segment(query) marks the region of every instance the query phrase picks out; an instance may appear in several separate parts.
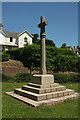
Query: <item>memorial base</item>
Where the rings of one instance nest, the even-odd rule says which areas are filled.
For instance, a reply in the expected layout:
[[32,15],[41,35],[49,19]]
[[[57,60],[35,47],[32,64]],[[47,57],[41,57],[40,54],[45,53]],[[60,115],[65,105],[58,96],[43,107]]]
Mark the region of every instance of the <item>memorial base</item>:
[[54,83],[54,76],[52,75],[47,74],[43,75],[37,74],[39,75],[35,74],[37,75],[33,75],[33,83],[42,85],[45,84],[50,84]]
[[13,89],[15,90],[11,92],[7,92],[5,93],[15,98],[28,104],[32,106],[36,107],[40,105],[44,105],[53,104],[64,101],[68,99],[79,98],[80,96],[80,94],[77,93],[70,89],[66,89],[66,87],[64,86],[59,85],[61,84],[55,83],[54,82],[54,76],[52,75],[33,75],[33,81],[32,83],[28,83],[28,85],[24,85],[20,88],[16,89]]

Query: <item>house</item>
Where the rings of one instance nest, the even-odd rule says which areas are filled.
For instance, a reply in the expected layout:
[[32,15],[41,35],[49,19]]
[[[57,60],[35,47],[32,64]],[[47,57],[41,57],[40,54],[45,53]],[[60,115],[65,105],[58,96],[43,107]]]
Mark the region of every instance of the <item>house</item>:
[[76,53],[79,57],[80,55],[80,47],[79,46],[75,46],[72,48],[71,46],[67,46],[67,48],[74,51],[74,53]]
[[73,49],[75,53],[79,56],[80,56],[80,46],[76,46],[76,48],[74,45],[74,49]]
[[68,49],[73,50],[72,46],[67,46]]
[[0,51],[8,50],[11,49],[15,48],[19,47],[17,48],[25,47],[26,43],[27,44],[31,45],[32,44],[32,40],[33,36],[26,30],[20,33],[17,32],[3,31],[2,27],[3,29],[3,25],[1,23],[0,25]]

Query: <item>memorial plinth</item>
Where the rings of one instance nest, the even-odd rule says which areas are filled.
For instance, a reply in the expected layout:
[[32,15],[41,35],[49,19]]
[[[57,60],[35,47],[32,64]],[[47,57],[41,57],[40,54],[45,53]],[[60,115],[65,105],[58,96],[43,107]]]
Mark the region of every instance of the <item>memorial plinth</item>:
[[54,76],[52,75],[47,75],[49,74],[44,75],[38,74],[39,75],[35,74],[37,75],[33,75],[33,82],[32,80],[33,83],[42,85],[47,84],[53,84],[54,82]]
[[45,41],[46,35],[45,31],[45,27],[48,23],[49,22],[45,21],[45,17],[43,16],[41,16],[41,22],[38,26],[41,30],[40,34],[41,40],[41,61],[40,74],[37,74],[33,75],[33,78],[32,83],[28,83],[28,85],[24,85],[20,88],[13,90],[15,91],[9,92],[7,92],[5,93],[17,99],[26,103],[35,107],[40,106],[38,105],[43,105],[54,104],[58,102],[64,101],[68,99],[79,98],[80,96],[80,94],[77,93],[70,89],[66,89],[66,87],[64,86],[59,85],[58,83],[54,83],[54,76],[52,75],[47,74],[46,71],[46,58]]

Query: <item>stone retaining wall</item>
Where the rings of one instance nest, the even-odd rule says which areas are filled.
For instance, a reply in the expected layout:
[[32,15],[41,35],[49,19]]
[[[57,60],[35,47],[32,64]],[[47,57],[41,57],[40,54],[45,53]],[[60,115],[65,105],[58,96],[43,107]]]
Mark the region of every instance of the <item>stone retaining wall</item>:
[[30,70],[27,69],[29,68],[19,67],[21,68],[17,67],[2,67],[2,73],[6,75],[14,75],[18,73],[25,72],[29,72],[30,74]]

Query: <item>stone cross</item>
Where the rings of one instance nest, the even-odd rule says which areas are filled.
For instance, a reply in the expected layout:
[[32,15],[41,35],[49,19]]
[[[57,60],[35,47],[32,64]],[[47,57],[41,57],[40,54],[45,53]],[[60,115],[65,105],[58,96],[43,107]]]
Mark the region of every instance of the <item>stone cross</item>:
[[41,74],[45,75],[46,73],[46,54],[45,50],[46,52],[45,47],[45,37],[46,39],[45,27],[48,23],[49,22],[45,21],[45,17],[43,16],[41,16],[41,23],[37,26],[41,29],[40,33],[41,43],[41,69],[40,67],[41,71],[40,69]]

